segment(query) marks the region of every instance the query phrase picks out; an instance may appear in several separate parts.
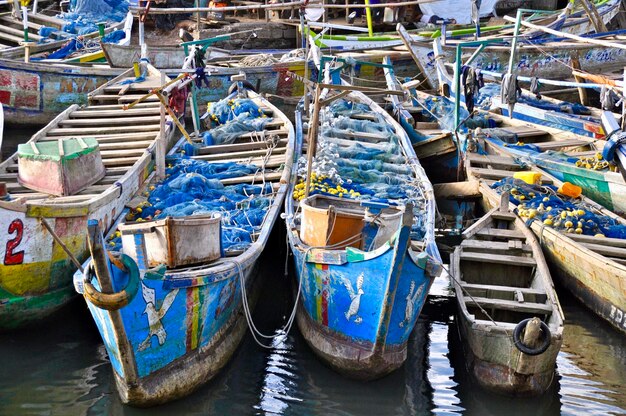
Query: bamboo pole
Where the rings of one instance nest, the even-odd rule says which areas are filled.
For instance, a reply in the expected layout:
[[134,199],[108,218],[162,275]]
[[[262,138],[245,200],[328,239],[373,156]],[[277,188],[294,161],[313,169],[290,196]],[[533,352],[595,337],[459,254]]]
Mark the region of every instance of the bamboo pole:
[[[217,8],[213,7],[170,8],[150,8],[149,14],[186,14],[200,12],[234,11],[249,10],[264,9],[273,10],[290,9],[297,6],[304,6],[309,5],[318,8],[331,9],[336,8],[345,9],[345,5],[335,4],[322,4],[321,0],[312,1],[300,0],[289,3],[271,4],[263,4],[251,6],[230,6]],[[397,7],[422,4],[434,2],[440,0],[411,0],[397,3],[392,3],[370,4],[370,8]],[[136,6],[128,9],[134,14],[142,13],[146,8]]]
[[601,84],[610,86],[615,87],[623,87],[624,83],[609,78],[601,75],[594,74],[590,74],[574,70],[572,73],[575,77],[577,77],[589,80],[597,84]]
[[308,130],[307,151],[307,173],[305,185],[305,199],[309,196],[310,191],[312,168],[313,160],[316,149],[320,107],[320,97],[322,89],[318,83],[315,92],[315,99],[312,119],[311,117]]
[[[166,136],[165,131],[165,121],[166,113],[165,109],[162,104],[160,107],[160,131],[158,140],[156,146],[156,172],[158,180],[163,180],[165,177],[165,150],[166,146],[165,139]],[[165,73],[161,72],[161,85],[164,85],[166,83],[165,78]]]
[[[521,21],[521,25],[525,26],[532,29],[538,30],[560,37],[562,37],[578,41],[582,43],[592,44],[607,47],[626,50],[626,44],[622,44],[593,38],[588,38],[559,31],[542,26],[530,23],[526,21]],[[508,16],[503,16],[504,19],[511,22],[515,22],[515,19]]]

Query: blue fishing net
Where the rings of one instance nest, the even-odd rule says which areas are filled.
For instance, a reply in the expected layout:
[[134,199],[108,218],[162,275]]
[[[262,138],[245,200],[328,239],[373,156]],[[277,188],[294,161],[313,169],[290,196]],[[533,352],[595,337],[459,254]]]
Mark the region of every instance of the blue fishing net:
[[71,0],[69,12],[57,16],[67,22],[63,29],[64,32],[81,35],[97,31],[97,22],[121,22],[125,17],[128,12],[129,4],[127,0]]
[[[518,103],[526,104],[540,109],[580,116],[587,116],[591,114],[591,110],[582,104],[563,101],[555,103],[554,102],[540,99],[527,94],[523,94],[518,97]],[[478,94],[475,99],[475,104],[480,107],[487,110],[491,107],[491,98],[500,96],[501,86],[496,83],[487,83],[484,87],[480,89]],[[594,117],[578,117],[582,119],[594,120]]]
[[[429,111],[437,116],[441,127],[451,131],[455,131],[455,103],[447,98],[431,96],[421,102]],[[470,119],[469,113],[464,107],[460,107],[459,120],[462,124],[459,128],[459,132],[466,132],[470,129],[481,128],[493,128],[497,126],[496,121],[483,114],[475,114]]]
[[213,163],[176,156],[166,170],[166,179],[157,185],[150,191],[147,201],[137,210],[132,211],[127,220],[138,221],[156,220],[168,217],[179,217],[206,214],[219,213],[222,217],[222,244],[225,251],[245,249],[253,242],[252,234],[260,232],[263,221],[271,202],[272,184],[260,185],[241,184],[225,186],[220,182],[221,179],[257,173],[259,166],[232,163]]
[[[425,210],[425,198],[413,171],[405,156],[399,139],[391,125],[363,104],[339,98],[320,113],[321,124],[317,150],[312,169],[310,195],[319,194],[345,198],[374,201],[391,205],[404,204],[410,202],[414,204],[414,222],[412,230],[413,238],[419,239],[424,237],[423,214]],[[298,176],[301,178],[295,189],[294,198],[299,199],[303,198],[306,175],[306,161],[303,156],[298,163]]]
[[264,130],[267,123],[272,121],[272,118],[266,117],[260,108],[250,99],[236,98],[238,99],[224,99],[214,103],[209,103],[207,107],[207,112],[203,118],[207,117],[218,126],[202,134],[203,143],[208,146],[219,144],[229,144],[235,141],[235,139],[245,133]]
[[578,198],[572,198],[558,193],[556,187],[551,185],[532,185],[518,179],[506,178],[492,184],[492,188],[501,193],[508,191],[510,195],[510,201],[517,205],[517,213],[524,219],[530,221],[541,221],[545,226],[553,228],[565,233],[571,233],[602,237],[606,237],[626,239],[626,227],[611,217],[603,214],[594,207],[587,204]]
[[101,42],[106,43],[111,43],[115,44],[125,38],[125,32],[122,30],[118,29],[111,32],[107,34],[103,37],[101,38]]

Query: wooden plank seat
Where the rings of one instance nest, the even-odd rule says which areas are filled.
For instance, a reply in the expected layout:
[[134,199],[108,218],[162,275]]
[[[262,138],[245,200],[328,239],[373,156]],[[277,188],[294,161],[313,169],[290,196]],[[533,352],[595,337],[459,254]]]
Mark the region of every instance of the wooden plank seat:
[[[227,155],[231,158],[237,157],[241,158],[259,156],[263,156],[267,154],[267,149],[262,149],[260,150],[252,150],[235,152],[231,152],[227,154],[223,153],[217,154],[213,154],[194,156],[191,158],[195,159],[207,161],[218,161],[223,158]],[[286,152],[286,147],[277,147],[272,150],[272,154],[282,154]]]
[[520,292],[523,294],[546,295],[545,290],[541,289],[528,288],[511,286],[504,286],[489,284],[477,284],[471,283],[461,282],[461,286],[469,292],[471,293],[474,291],[490,291],[515,292]]
[[505,133],[517,135],[516,136],[521,139],[523,138],[525,139],[535,137],[547,136],[550,134],[543,130],[534,128],[531,126],[511,126],[507,127],[503,127],[496,129]]
[[462,241],[461,246],[465,250],[479,252],[485,252],[489,253],[502,251],[503,252],[508,252],[511,250],[517,250],[528,253],[532,252],[532,247],[528,244],[523,243],[518,240],[510,240],[506,242],[474,240],[471,239]]
[[143,132],[152,131],[156,132],[160,130],[159,125],[147,125],[145,126],[120,126],[98,127],[69,128],[54,128],[47,131],[47,136],[62,135],[72,135],[73,133],[80,134],[80,133],[87,134],[95,134],[108,132],[112,133]]
[[513,265],[532,267],[536,266],[536,261],[532,257],[505,255],[499,254],[481,253],[463,250],[460,256],[461,260],[478,262]]
[[100,126],[107,125],[118,126],[127,124],[136,125],[141,125],[147,123],[151,124],[160,122],[160,115],[148,116],[126,117],[104,118],[75,119],[73,118],[66,119],[59,122],[59,126]]
[[472,161],[472,166],[476,164],[484,165],[488,165],[497,168],[507,168],[520,169],[520,165],[514,161],[511,157],[506,156],[490,155],[483,155],[475,153],[469,152],[467,156],[471,163]]
[[474,296],[470,297],[464,296],[463,299],[467,306],[478,304],[485,309],[496,309],[507,310],[515,312],[523,312],[531,314],[537,314],[542,315],[551,314],[553,310],[552,306],[540,303],[528,302],[520,302],[513,300],[492,299],[488,298]]
[[569,139],[567,140],[558,140],[545,142],[541,142],[533,143],[533,145],[538,147],[541,151],[563,149],[561,148],[573,147],[586,146],[590,144],[588,141],[576,139]]
[[95,134],[75,135],[59,136],[47,136],[38,140],[40,141],[44,141],[77,138],[79,137],[84,138],[95,138],[100,144],[105,143],[125,142],[129,139],[136,140],[145,140],[147,139],[154,140],[159,132],[149,131],[144,133],[139,132],[135,133],[119,134],[120,133],[105,134],[101,133]]
[[[480,168],[472,167],[472,172],[478,177],[488,179],[493,179],[498,180],[509,177],[512,177],[515,172],[510,170],[506,170],[485,168]],[[551,184],[554,182],[549,178],[542,174],[541,179],[541,184]],[[522,166],[518,166],[520,170]]]
[[266,172],[264,176],[260,171],[257,175],[248,175],[239,177],[223,179],[221,181],[222,184],[227,185],[231,185],[243,183],[251,183],[254,181],[255,184],[263,183],[263,178],[267,182],[280,180],[283,172]]
[[94,119],[108,117],[131,117],[153,115],[160,115],[160,110],[158,106],[154,106],[152,107],[148,107],[138,108],[134,107],[127,110],[121,109],[116,109],[96,111],[90,110],[76,110],[70,114],[70,119],[80,119],[85,118]]
[[160,113],[160,104],[157,100],[157,102],[141,102],[134,105],[131,109],[127,110],[123,110],[124,106],[123,104],[98,104],[82,107],[78,110],[71,113],[74,114],[78,112],[85,113],[98,113],[104,110],[113,110],[132,111],[138,109],[150,108],[159,109]]
[[[267,149],[267,144],[262,141],[252,141],[254,142],[232,143],[234,144],[220,145],[206,146],[198,150],[198,154],[201,155],[217,154],[221,153],[237,151],[242,151],[258,149]],[[278,146],[284,146],[288,143],[288,139],[282,139],[278,141]]]
[[[138,94],[133,94],[121,96],[116,95],[102,94],[98,94],[89,97],[93,100],[100,101],[117,101],[120,103],[125,103],[129,104],[145,96],[144,95]],[[158,98],[155,96],[149,96],[143,101],[154,102],[159,102]]]
[[484,237],[497,238],[510,239],[514,239],[527,240],[523,233],[515,230],[503,229],[496,229],[490,228],[488,229],[482,229],[477,232],[475,236]]

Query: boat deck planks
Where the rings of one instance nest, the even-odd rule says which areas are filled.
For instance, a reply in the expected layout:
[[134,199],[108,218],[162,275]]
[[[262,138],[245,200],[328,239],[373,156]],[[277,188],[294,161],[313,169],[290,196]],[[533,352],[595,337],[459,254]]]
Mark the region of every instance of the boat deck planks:
[[[140,103],[135,109],[129,110],[130,116],[121,117],[125,111],[120,106],[100,105],[95,101],[89,106],[68,111],[31,139],[37,141],[54,141],[72,138],[95,138],[100,143],[100,151],[105,170],[105,177],[78,194],[83,201],[85,195],[98,196],[119,181],[130,168],[140,159],[159,136],[160,126],[160,114],[159,104],[150,104]],[[17,157],[14,155],[0,166],[0,177],[7,182],[7,188],[13,196],[26,196],[59,203],[66,201],[73,201],[75,196],[53,197],[31,190],[17,183],[18,171]],[[149,76],[151,88],[161,81],[159,77]],[[116,99],[121,97],[114,95]]]

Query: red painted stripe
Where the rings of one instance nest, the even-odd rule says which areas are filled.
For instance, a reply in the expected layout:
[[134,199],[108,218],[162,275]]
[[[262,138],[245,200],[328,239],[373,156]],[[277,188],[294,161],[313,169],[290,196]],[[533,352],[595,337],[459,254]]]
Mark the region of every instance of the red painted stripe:
[[328,277],[325,276],[322,280],[322,292],[321,294],[322,298],[321,300],[322,324],[328,327]]
[[193,311],[194,303],[193,288],[188,288],[186,292],[186,308],[187,312],[186,333],[186,347],[187,351],[191,350],[192,346],[193,326],[193,313],[189,312]]

